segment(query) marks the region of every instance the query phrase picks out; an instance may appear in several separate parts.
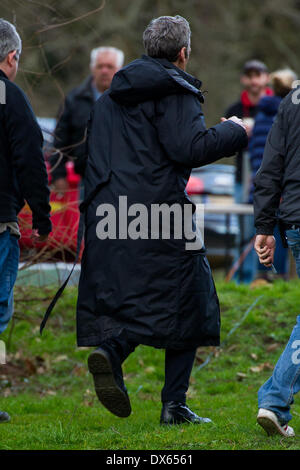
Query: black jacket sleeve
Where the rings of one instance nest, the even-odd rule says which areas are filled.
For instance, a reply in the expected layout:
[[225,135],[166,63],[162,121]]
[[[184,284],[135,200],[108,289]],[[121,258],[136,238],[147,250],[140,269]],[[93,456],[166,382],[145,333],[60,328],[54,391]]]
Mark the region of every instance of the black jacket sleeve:
[[248,141],[246,132],[241,126],[230,121],[219,124],[207,130],[203,121],[203,115],[200,104],[196,96],[189,94],[181,94],[179,95],[172,95],[164,98],[158,107],[158,111],[156,119],[156,126],[160,142],[170,159],[190,168],[196,168],[213,162],[224,157],[230,157],[237,151],[246,146]]
[[43,135],[34,115],[31,107],[26,97],[18,87],[14,86],[7,95],[7,102],[5,107],[5,127],[8,138],[12,163],[22,197],[26,200],[32,212],[33,218],[32,229],[38,229],[40,235],[50,233],[51,229],[49,197],[50,193],[48,186],[48,178],[42,149],[43,145]]
[[51,176],[53,181],[62,178],[66,178],[67,175],[66,170],[66,164],[67,160],[66,153],[71,140],[70,124],[71,108],[71,100],[67,96],[64,103],[60,108],[58,115],[58,119],[54,135],[55,135],[53,145],[54,149],[59,151],[54,151],[54,152],[50,159],[50,162],[52,170]]
[[239,101],[227,108],[224,115],[227,119],[233,116],[236,116],[242,119],[243,117],[243,107],[241,102]]
[[284,125],[284,100],[280,106],[277,116],[268,135],[261,166],[258,171],[254,181],[255,190],[254,195],[254,207],[255,225],[257,234],[272,235],[277,219],[277,214],[280,202],[282,190],[282,181],[284,170],[285,140]]

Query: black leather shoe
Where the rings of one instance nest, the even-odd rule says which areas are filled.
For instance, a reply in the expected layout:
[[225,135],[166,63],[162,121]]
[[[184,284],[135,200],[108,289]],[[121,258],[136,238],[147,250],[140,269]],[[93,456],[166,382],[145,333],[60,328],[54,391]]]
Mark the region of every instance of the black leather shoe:
[[0,423],[6,422],[10,421],[10,415],[9,417],[8,413],[0,411]]
[[127,391],[123,380],[123,376],[121,364],[115,357],[103,348],[98,348],[89,355],[88,362],[88,367],[90,372],[93,376],[95,389],[99,401],[112,413],[119,417],[128,417],[131,413],[131,406]]
[[200,417],[193,412],[183,403],[172,401],[164,402],[163,404],[160,421],[160,424],[165,425],[172,425],[186,423],[198,424],[207,423],[213,422],[208,418],[204,418]]

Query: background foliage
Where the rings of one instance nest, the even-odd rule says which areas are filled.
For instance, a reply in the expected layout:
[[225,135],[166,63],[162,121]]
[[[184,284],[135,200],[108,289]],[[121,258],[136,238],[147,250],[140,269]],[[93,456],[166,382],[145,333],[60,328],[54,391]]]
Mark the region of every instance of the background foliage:
[[0,9],[0,16],[15,23],[23,38],[24,48],[19,76],[17,81],[25,90],[30,98],[36,113],[41,116],[55,116],[60,102],[64,94],[83,80],[89,72],[89,54],[91,49],[100,45],[112,45],[123,49],[126,55],[126,63],[143,54],[142,33],[145,27],[154,16],[180,14],[189,20],[192,28],[192,55],[188,71],[203,80],[203,90],[208,90],[205,108],[207,124],[212,126],[223,113],[226,106],[237,98],[240,90],[239,77],[242,65],[248,59],[257,58],[266,62],[272,70],[288,65],[300,74],[300,57],[298,53],[300,14],[300,0],[248,0],[136,0],[129,2],[125,0],[86,0],[82,2],[75,0],[48,0],[44,1],[26,0],[1,0]]

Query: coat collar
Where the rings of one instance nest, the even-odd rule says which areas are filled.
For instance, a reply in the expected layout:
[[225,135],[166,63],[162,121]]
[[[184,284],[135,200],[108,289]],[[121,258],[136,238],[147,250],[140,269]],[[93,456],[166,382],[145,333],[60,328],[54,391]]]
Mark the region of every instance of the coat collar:
[[146,101],[159,99],[173,94],[190,93],[197,97],[200,102],[204,102],[203,96],[199,88],[201,84],[201,82],[172,64],[172,63],[165,59],[158,59],[145,55],[138,59],[124,67],[115,74],[109,92],[110,97],[120,104],[127,106],[133,106]]
[[202,81],[182,70],[166,59],[164,58],[153,58],[147,55],[142,55],[142,59],[151,60],[158,62],[177,83],[187,89],[191,92],[197,95],[200,102],[203,103],[204,99],[203,95],[200,89],[202,85]]
[[0,69],[0,77],[7,79],[8,79],[7,75]]
[[172,69],[175,71],[190,84],[199,90],[200,89],[202,85],[202,81],[184,71],[167,60],[168,59],[162,58],[155,58],[155,60],[159,62],[167,69]]
[[92,76],[90,76],[86,78],[83,83],[76,88],[76,92],[75,95],[82,96],[80,97],[85,97],[94,101],[94,99],[92,87],[92,80],[93,80]]

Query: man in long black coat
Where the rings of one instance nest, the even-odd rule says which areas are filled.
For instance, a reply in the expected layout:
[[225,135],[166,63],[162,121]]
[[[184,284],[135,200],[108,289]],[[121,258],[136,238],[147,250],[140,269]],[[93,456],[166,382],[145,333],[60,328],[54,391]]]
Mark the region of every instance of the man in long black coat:
[[116,416],[127,417],[131,411],[130,401],[123,380],[121,364],[139,343],[166,350],[165,383],[161,396],[163,404],[161,424],[193,423],[210,422],[208,418],[200,418],[186,406],[186,394],[197,346],[219,345],[220,322],[219,303],[204,247],[191,251],[186,250],[186,236],[176,237],[174,229],[167,238],[160,228],[145,228],[145,213],[133,219],[144,207],[148,215],[159,205],[170,208],[174,204],[182,208],[186,205],[195,209],[184,190],[192,168],[202,166],[225,156],[230,156],[247,145],[247,135],[240,120],[235,117],[210,129],[205,128],[201,106],[203,99],[200,89],[201,82],[185,72],[190,50],[190,30],[188,22],[180,16],[159,18],[151,22],[144,34],[144,42],[147,54],[123,68],[114,77],[111,88],[100,98],[93,111],[88,130],[88,159],[86,175],[85,249],[83,256],[77,310],[78,346],[98,346],[89,357],[89,370],[93,374],[96,392],[101,403]]

